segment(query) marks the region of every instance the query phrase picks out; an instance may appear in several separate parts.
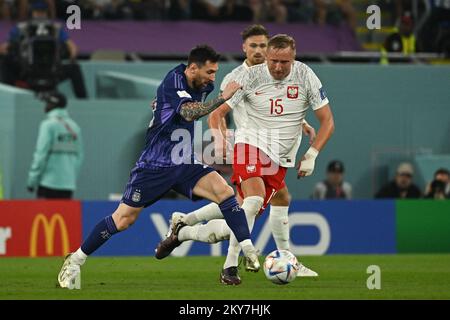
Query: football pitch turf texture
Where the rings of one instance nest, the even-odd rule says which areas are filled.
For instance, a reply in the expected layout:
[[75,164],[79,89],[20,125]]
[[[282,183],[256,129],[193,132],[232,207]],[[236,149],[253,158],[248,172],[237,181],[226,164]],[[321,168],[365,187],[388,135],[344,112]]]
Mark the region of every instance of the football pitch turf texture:
[[[160,261],[152,257],[91,257],[82,268],[81,291],[56,288],[56,278],[62,263],[62,258],[0,258],[0,300],[11,299],[106,299],[211,300],[233,300],[242,299],[255,300],[358,299],[450,299],[450,254],[434,254],[412,255],[344,255],[310,256],[302,257],[301,261],[307,266],[319,273],[320,278],[298,278],[290,284],[281,286],[273,284],[266,279],[262,270],[257,273],[247,273],[241,267],[240,272],[243,283],[238,286],[226,286],[219,283],[219,274],[225,257],[186,257],[180,258],[170,257]],[[366,285],[368,277],[367,268],[371,265],[378,265],[381,270],[381,290],[369,290]]]

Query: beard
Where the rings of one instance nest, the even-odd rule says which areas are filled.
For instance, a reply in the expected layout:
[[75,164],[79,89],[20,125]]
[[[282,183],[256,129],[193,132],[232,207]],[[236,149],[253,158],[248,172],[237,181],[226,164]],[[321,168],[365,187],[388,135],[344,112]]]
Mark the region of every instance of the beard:
[[194,79],[193,82],[192,81],[195,90],[200,90],[206,87],[208,84],[203,83],[201,79]]

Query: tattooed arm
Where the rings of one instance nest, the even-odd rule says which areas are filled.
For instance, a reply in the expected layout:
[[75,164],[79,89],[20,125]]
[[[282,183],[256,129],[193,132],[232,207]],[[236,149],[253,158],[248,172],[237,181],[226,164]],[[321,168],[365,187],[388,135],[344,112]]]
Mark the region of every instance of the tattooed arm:
[[210,101],[204,103],[198,102],[187,102],[182,105],[180,111],[180,115],[187,121],[193,121],[198,119],[207,114],[208,114],[226,102],[221,93],[218,97]]
[[216,98],[208,102],[203,103],[199,102],[187,102],[181,105],[180,111],[180,115],[187,121],[192,121],[196,120],[218,108],[234,95],[237,90],[241,88],[241,85],[236,82],[230,81],[225,88],[221,94]]

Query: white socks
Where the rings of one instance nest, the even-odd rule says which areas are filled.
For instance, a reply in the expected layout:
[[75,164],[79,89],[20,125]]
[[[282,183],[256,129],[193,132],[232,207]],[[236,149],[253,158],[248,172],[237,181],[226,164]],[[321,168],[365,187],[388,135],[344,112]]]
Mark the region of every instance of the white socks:
[[84,264],[88,256],[79,248],[76,252],[73,253],[71,257],[71,261],[80,266]]
[[199,241],[209,243],[217,243],[217,242],[229,239],[230,235],[230,230],[224,219],[214,219],[205,224],[196,225],[192,226],[186,226],[181,229],[178,234],[178,241],[185,241],[192,240]]
[[205,221],[210,221],[214,219],[223,219],[223,215],[219,207],[216,203],[211,203],[198,209],[186,215],[184,222],[189,226],[192,226],[198,223]]
[[[263,205],[264,199],[258,196],[251,196],[245,198],[243,202],[242,208],[245,212],[249,229],[251,234],[253,228],[256,216]],[[234,235],[230,231],[230,239],[227,256],[224,265],[224,269],[235,266],[238,266],[238,260],[240,251],[242,247],[245,253],[244,245],[246,247],[245,239],[240,245]]]
[[289,206],[275,206],[271,205],[270,212],[269,220],[273,236],[278,250],[289,250],[289,231],[288,212]]

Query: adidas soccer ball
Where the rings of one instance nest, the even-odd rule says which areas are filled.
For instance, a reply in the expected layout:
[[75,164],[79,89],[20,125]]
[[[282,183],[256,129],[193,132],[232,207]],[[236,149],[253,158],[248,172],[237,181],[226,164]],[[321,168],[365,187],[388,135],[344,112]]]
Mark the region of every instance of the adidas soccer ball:
[[299,269],[299,264],[296,257],[289,251],[285,250],[275,250],[266,256],[263,267],[265,275],[271,282],[275,284],[282,285],[287,284],[291,282],[296,278],[298,269]]

